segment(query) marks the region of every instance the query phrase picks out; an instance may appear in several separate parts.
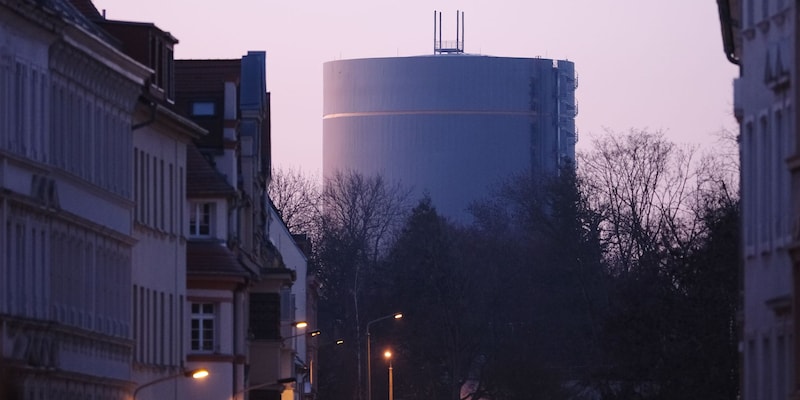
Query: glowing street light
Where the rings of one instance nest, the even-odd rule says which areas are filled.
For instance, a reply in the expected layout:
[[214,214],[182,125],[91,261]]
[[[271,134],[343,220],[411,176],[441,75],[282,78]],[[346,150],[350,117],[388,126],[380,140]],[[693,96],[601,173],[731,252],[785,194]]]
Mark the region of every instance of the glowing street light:
[[368,322],[366,326],[367,358],[367,400],[371,400],[371,359],[370,361],[371,354],[370,331],[370,327],[373,323],[392,318],[395,319],[401,319],[403,316],[403,314],[399,312],[392,314],[381,317]]
[[206,377],[209,375],[209,371],[205,369],[198,369],[196,370],[190,371],[191,375],[190,374],[191,378],[196,379],[201,379]]
[[139,386],[136,388],[133,394],[133,400],[136,400],[137,395],[141,390],[145,388],[165,381],[170,380],[177,378],[182,377],[197,379],[201,379],[206,377],[209,375],[209,371],[203,368],[186,371],[184,371],[171,375],[157,379]]

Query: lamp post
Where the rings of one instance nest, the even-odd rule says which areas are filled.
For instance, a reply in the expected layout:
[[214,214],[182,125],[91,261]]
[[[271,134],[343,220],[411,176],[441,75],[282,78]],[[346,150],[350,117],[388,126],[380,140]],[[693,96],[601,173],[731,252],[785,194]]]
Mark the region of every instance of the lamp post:
[[[313,338],[319,336],[322,332],[319,330],[312,330],[307,332],[297,334],[282,338],[282,346],[290,339],[294,339],[291,350],[293,354],[293,358],[300,362],[304,366],[307,368],[306,360],[301,359],[298,355],[298,337],[304,337]],[[302,381],[299,390],[296,394],[296,398],[299,399],[301,395],[300,391],[304,390],[304,381]],[[295,361],[292,361],[293,366],[292,369],[294,375],[299,375],[295,365],[294,366]],[[303,323],[303,328],[308,327],[307,323]],[[307,357],[305,351],[302,353],[304,358]],[[302,327],[298,325],[294,325],[297,327]],[[297,381],[296,376],[294,381]]]
[[254,385],[235,393],[233,397],[234,400],[238,398],[239,395],[242,395],[252,390],[267,388],[285,388],[286,385],[291,384],[296,382],[296,377],[285,378],[279,379],[273,382],[268,382]]
[[165,381],[174,379],[182,376],[187,378],[200,379],[207,377],[209,374],[208,370],[204,369],[193,369],[195,370],[184,371],[171,375],[154,380],[146,383],[137,387],[134,391],[133,396],[133,400],[136,400],[137,394],[143,389],[151,386]]
[[383,353],[388,362],[388,400],[393,400],[393,372],[392,363],[391,359],[392,355],[391,351],[387,350]]
[[368,322],[366,326],[367,350],[367,400],[371,400],[371,348],[370,327],[373,323],[392,318],[395,319],[399,319],[403,317],[402,313],[398,312],[393,314],[387,315],[373,320]]

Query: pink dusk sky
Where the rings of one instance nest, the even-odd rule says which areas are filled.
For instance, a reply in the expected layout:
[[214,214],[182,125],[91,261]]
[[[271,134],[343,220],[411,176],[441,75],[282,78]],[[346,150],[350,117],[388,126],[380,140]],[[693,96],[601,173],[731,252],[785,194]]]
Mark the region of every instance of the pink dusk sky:
[[626,131],[634,127],[662,131],[675,142],[713,145],[716,131],[737,129],[732,113],[732,80],[739,71],[724,58],[715,0],[595,0],[435,1],[411,0],[395,1],[369,0],[311,1],[235,0],[199,2],[195,0],[94,0],[96,6],[108,19],[150,22],[178,37],[175,58],[239,58],[250,50],[265,50],[267,55],[267,87],[272,99],[273,165],[284,168],[299,168],[308,174],[321,175],[322,155],[322,63],[339,59],[409,56],[433,53],[433,11],[442,11],[444,40],[455,40],[457,9],[465,12],[465,49],[467,53],[509,57],[541,57],[574,61],[579,80],[577,125],[580,135],[578,151],[590,150],[592,136],[605,130]]

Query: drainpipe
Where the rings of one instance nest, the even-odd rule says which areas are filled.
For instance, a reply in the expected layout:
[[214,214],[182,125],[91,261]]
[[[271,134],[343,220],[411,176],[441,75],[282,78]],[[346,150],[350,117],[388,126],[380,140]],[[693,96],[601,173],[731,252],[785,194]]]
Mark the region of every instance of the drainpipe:
[[727,60],[735,65],[740,65],[740,61],[737,57],[736,59],[735,48],[734,34],[729,0],[717,0],[718,10],[722,32],[723,46]]

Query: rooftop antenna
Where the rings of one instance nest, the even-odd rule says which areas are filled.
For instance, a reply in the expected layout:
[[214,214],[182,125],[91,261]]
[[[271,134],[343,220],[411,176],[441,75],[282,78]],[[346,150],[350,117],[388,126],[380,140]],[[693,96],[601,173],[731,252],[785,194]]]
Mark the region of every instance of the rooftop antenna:
[[457,10],[456,15],[456,37],[455,41],[448,41],[446,42],[442,40],[442,19],[441,12],[437,11],[434,11],[434,54],[464,54],[464,12]]

